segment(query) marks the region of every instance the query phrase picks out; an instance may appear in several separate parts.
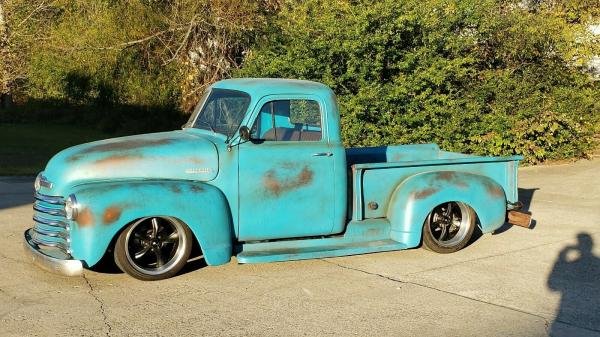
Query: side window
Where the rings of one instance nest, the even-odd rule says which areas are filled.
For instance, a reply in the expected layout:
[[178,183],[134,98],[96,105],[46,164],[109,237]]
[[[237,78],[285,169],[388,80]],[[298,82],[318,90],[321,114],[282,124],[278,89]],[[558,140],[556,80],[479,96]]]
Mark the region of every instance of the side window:
[[269,102],[263,105],[251,130],[252,138],[268,141],[320,141],[322,137],[321,120],[322,116],[320,107],[318,102],[313,100],[299,99],[293,99],[291,100],[278,100]]

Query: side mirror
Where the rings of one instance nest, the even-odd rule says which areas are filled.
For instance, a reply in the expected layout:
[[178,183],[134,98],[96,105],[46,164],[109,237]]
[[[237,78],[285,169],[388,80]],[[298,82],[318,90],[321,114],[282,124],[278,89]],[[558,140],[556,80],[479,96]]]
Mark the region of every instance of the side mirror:
[[241,126],[239,132],[240,138],[245,141],[251,140],[250,139],[250,131],[248,127],[246,126]]

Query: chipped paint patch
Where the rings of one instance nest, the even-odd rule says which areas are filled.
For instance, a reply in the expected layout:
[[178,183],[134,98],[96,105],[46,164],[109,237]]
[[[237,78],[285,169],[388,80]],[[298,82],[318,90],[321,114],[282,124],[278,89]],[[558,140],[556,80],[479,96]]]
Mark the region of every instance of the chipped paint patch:
[[313,180],[314,172],[307,167],[309,166],[304,166],[297,176],[291,179],[280,180],[277,176],[276,170],[270,170],[265,173],[263,180],[263,184],[267,191],[271,194],[277,196],[288,191],[310,184]]
[[103,223],[105,224],[109,224],[113,223],[119,219],[123,210],[120,207],[116,206],[110,206],[104,211],[103,216]]
[[170,190],[173,192],[178,194],[182,192],[181,188],[177,185],[170,185]]
[[81,227],[93,226],[94,224],[94,218],[92,212],[89,208],[85,207],[79,214],[76,219],[77,224]]

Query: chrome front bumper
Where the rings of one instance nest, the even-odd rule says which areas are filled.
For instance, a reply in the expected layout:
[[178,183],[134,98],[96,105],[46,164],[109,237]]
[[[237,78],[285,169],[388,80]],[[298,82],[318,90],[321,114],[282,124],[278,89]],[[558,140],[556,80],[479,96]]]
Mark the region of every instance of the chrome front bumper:
[[67,276],[80,276],[83,272],[83,266],[82,261],[70,259],[60,259],[46,254],[42,252],[37,244],[32,239],[32,229],[27,229],[24,234],[24,243],[25,253],[32,262],[39,267],[49,272],[61,274]]

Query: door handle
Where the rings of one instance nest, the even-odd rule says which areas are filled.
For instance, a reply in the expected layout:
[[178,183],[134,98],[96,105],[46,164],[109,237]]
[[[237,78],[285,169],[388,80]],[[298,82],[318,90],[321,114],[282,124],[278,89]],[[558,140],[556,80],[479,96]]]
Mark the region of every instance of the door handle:
[[319,153],[315,153],[311,156],[319,157],[320,156],[324,156],[329,157],[333,156],[333,153],[329,152],[323,152]]

